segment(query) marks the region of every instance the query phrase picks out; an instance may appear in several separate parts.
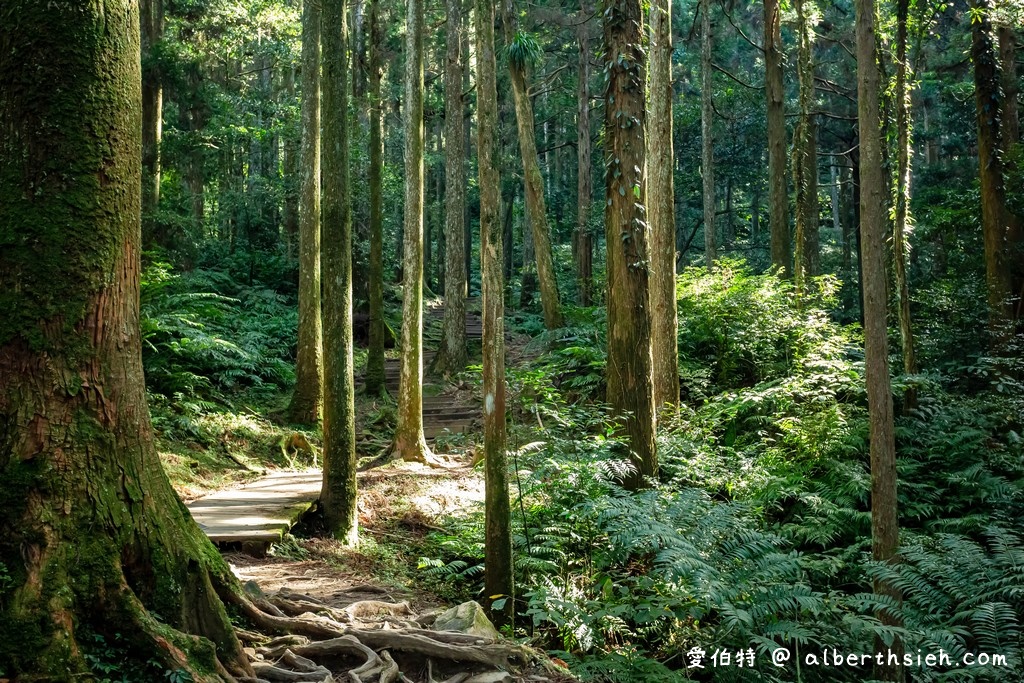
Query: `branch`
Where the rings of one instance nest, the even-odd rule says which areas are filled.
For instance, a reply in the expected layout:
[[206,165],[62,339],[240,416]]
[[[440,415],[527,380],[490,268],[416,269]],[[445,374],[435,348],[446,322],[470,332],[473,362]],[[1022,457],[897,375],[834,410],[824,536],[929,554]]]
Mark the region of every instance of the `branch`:
[[746,42],[762,53],[764,52],[763,46],[759,45],[750,39],[738,25],[734,21],[730,13],[726,8],[723,0],[718,0],[723,13],[732,27],[733,27]]
[[757,91],[763,91],[765,86],[754,86],[747,83],[717,64],[712,61],[711,65],[714,69],[727,76],[734,81],[744,87]]

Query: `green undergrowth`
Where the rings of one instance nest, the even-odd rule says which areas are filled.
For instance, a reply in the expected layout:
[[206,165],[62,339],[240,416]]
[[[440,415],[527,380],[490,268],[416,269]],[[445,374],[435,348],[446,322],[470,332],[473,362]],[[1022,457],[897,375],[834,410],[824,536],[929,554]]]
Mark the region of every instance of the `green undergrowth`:
[[[529,367],[510,371],[511,404],[518,424],[510,432],[515,558],[521,635],[560,657],[585,681],[870,681],[871,667],[817,667],[805,657],[830,648],[848,653],[872,653],[875,641],[901,639],[909,653],[947,653],[954,663],[967,653],[1003,654],[1008,666],[913,666],[914,681],[1004,681],[1020,675],[1024,610],[1024,450],[1019,436],[1024,422],[1013,357],[969,357],[931,374],[895,378],[902,562],[892,567],[870,560],[870,479],[860,330],[835,324],[829,314],[839,287],[832,279],[819,279],[810,294],[797,299],[791,285],[770,275],[754,276],[740,263],[724,262],[714,274],[692,268],[679,276],[680,351],[683,404],[677,413],[663,418],[657,435],[662,478],[640,493],[624,492],[618,485],[628,465],[611,419],[595,400],[604,390],[601,328],[570,309],[566,330],[547,334],[544,353]],[[482,591],[483,519],[479,514],[442,522],[420,564],[425,575],[446,580],[469,596]],[[902,603],[872,594],[875,580],[884,580],[902,590]],[[902,397],[909,386],[918,394],[918,407],[905,411]],[[777,668],[770,658],[783,646],[795,659]],[[729,651],[732,664],[714,666],[713,653]],[[754,666],[737,666],[737,651],[754,655]],[[902,627],[878,619],[880,612],[899,616]],[[690,667],[697,652],[704,651],[703,670]]]

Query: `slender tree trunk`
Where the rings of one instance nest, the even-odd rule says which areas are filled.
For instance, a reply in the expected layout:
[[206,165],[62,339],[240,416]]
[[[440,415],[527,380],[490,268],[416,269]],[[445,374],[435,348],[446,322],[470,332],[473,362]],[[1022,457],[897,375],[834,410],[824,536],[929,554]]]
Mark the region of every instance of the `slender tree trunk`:
[[[285,186],[283,231],[286,243],[286,253],[289,263],[293,259],[299,236],[299,198],[300,190],[295,181],[298,171],[300,161],[298,157],[300,141],[293,135],[287,135],[284,146],[282,168]],[[287,70],[286,79],[286,91],[289,102],[294,98],[295,68]]]
[[[544,192],[544,182],[541,172],[535,137],[534,115],[526,81],[526,65],[509,59],[509,69],[515,106],[521,155],[523,164],[526,204],[534,243],[537,272],[546,327],[551,330],[561,327],[563,322],[551,245],[550,229],[547,220]],[[511,45],[516,33],[512,0],[503,0],[503,23],[506,45]]]
[[323,92],[324,96],[323,149],[324,296],[329,305],[324,308],[324,361],[323,480],[320,505],[327,531],[349,546],[358,541],[355,430],[353,338],[352,315],[352,204],[349,183],[349,140],[348,129],[349,79],[347,14],[344,0],[321,0],[324,26],[334,28],[323,33]]
[[[876,61],[877,46],[874,0],[856,0],[856,44],[858,87],[858,122],[860,146],[860,229],[863,266],[865,369],[870,424],[869,431],[872,491],[871,495],[872,555],[876,562],[898,562],[899,530],[897,508],[897,480],[893,406],[888,358],[885,239],[887,214],[885,184],[883,175],[879,91],[879,70]],[[876,666],[875,677],[890,681],[903,681],[903,667]],[[899,590],[879,580],[874,587],[874,592],[900,599]],[[892,623],[892,615],[884,613],[879,616],[886,623]],[[901,648],[898,640],[892,647],[899,652]],[[876,651],[885,647],[876,641]]]
[[296,383],[289,410],[289,419],[297,424],[315,425],[319,418],[322,401],[323,367],[323,348],[321,308],[321,174],[320,125],[320,42],[321,14],[319,2],[303,2],[302,19],[302,60],[301,83],[302,90],[301,111],[302,122],[301,161],[302,172],[299,202],[299,313]]
[[532,216],[528,213],[523,217],[522,232],[523,258],[521,270],[521,283],[519,309],[526,309],[532,305],[534,298],[534,294],[537,290],[538,280],[536,267],[535,250],[531,220]]
[[798,293],[805,291],[807,278],[817,275],[819,217],[817,192],[818,184],[816,149],[816,122],[813,110],[815,92],[812,31],[804,0],[795,0],[799,38],[798,51],[799,115],[793,142],[793,171],[796,194],[796,224],[794,268],[795,281]]
[[651,3],[650,82],[650,109],[648,119],[648,170],[647,203],[651,229],[651,273],[650,278],[654,395],[656,408],[677,406],[679,398],[676,285],[675,276],[675,209],[674,202],[672,109],[673,99],[671,60],[672,53],[671,0],[655,0]]
[[703,200],[705,259],[706,267],[711,270],[717,257],[717,247],[715,219],[716,211],[715,183],[714,174],[713,103],[712,56],[712,27],[710,15],[711,0],[701,0],[701,114],[702,146],[701,172],[703,183]]
[[506,414],[503,309],[504,287],[501,264],[502,246],[501,227],[499,223],[500,181],[498,170],[496,65],[494,42],[494,4],[488,0],[475,0],[478,118],[478,145],[480,201],[480,223],[483,317],[483,358],[485,493],[485,590],[487,606],[496,625],[500,627],[511,623],[513,611],[513,561],[510,530],[511,518],[507,476],[506,447]]
[[160,200],[161,166],[160,148],[162,137],[162,105],[163,95],[162,78],[155,51],[158,43],[163,40],[164,24],[164,11],[163,0],[141,0],[141,33],[143,66],[142,93],[142,151],[143,167],[142,208],[144,243],[145,247],[166,246],[166,236],[161,232],[156,220],[156,213]]
[[590,306],[593,302],[593,237],[589,227],[589,222],[593,191],[592,157],[590,113],[590,52],[589,41],[584,19],[589,14],[587,0],[581,0],[580,25],[577,30],[577,37],[579,52],[577,110],[577,161],[578,171],[577,194],[577,220],[575,238],[575,254],[580,306]]
[[994,10],[993,0],[973,0],[972,7],[979,12],[972,24],[972,58],[974,69],[978,138],[978,154],[987,290],[991,324],[995,329],[1014,317],[1011,302],[1011,280],[1007,246],[1010,236],[1010,217],[1007,209],[1003,174],[1002,135],[999,116],[1002,109],[999,86],[999,77],[991,18]]
[[423,249],[424,217],[424,72],[423,65],[424,15],[423,0],[406,0],[407,19],[406,28],[405,89],[404,123],[405,133],[405,183],[403,272],[404,276],[402,341],[397,423],[393,450],[406,461],[428,462],[431,454],[424,437],[422,411],[423,356],[422,339],[424,253]]
[[[466,164],[469,165],[472,147],[471,141],[472,119],[472,108],[467,100],[471,89],[470,68],[470,32],[469,28],[472,23],[468,15],[474,11],[472,1],[467,1],[467,16],[462,36],[463,73],[462,78],[464,98],[463,113],[463,129]],[[472,248],[473,242],[471,225],[469,217],[469,201],[463,201],[465,239],[464,246],[466,295],[468,298],[472,272]]]
[[781,270],[784,277],[791,277],[791,246],[788,213],[785,108],[785,98],[783,76],[783,58],[781,32],[781,10],[779,0],[764,0],[765,90],[766,94],[767,116],[769,207],[771,260],[773,267]]
[[465,314],[466,283],[464,262],[466,246],[465,241],[464,209],[466,179],[462,85],[463,65],[462,41],[464,0],[446,0],[447,34],[446,38],[445,105],[445,125],[446,207],[447,221],[445,231],[445,309],[441,342],[435,363],[435,370],[445,374],[459,372],[464,368],[467,360]]
[[229,567],[189,515],[169,483],[154,445],[143,376],[139,312],[142,133],[139,4],[125,0],[73,4],[10,0],[4,4],[0,28],[0,224],[0,490],[0,553],[6,576],[0,607],[0,669],[22,681],[93,680],[83,649],[94,644],[88,630],[114,643],[115,633],[136,661],[156,660],[162,667],[204,682],[221,675],[254,676],[218,595],[239,589]]
[[383,223],[382,188],[383,166],[382,104],[381,97],[383,34],[380,19],[380,0],[369,0],[368,18],[370,38],[368,72],[369,116],[370,129],[369,138],[369,218],[370,240],[369,277],[369,314],[370,318],[369,343],[365,381],[366,393],[375,396],[386,392],[385,364],[385,340],[388,333],[384,316]]
[[1019,112],[1018,99],[1019,91],[1016,61],[1017,44],[1014,26],[1005,24],[1001,24],[998,28],[998,34],[1001,80],[1003,99],[1003,104],[1001,121],[1002,125],[1002,137],[1006,152],[1020,141],[1019,124]]
[[[917,372],[910,308],[909,286],[907,276],[907,261],[909,250],[907,242],[910,219],[909,208],[911,196],[911,97],[909,80],[912,76],[907,51],[908,34],[909,0],[897,0],[896,72],[895,93],[896,104],[897,156],[896,177],[894,183],[894,212],[892,249],[904,374],[913,374]],[[916,394],[911,388],[906,395],[905,409],[915,408]]]
[[652,374],[651,323],[649,279],[649,231],[644,210],[645,124],[645,61],[642,43],[642,17],[640,0],[606,0],[604,18],[604,53],[606,61],[605,154],[608,336],[607,401],[622,422],[636,470],[624,483],[634,489],[644,485],[644,478],[657,476],[657,460],[655,446],[655,410]]

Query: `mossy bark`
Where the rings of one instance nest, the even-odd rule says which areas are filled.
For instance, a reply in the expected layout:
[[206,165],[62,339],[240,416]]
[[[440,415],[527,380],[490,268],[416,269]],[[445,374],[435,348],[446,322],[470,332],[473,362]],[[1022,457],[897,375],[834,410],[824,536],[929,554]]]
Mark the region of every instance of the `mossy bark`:
[[677,406],[679,399],[679,375],[678,371],[675,236],[674,168],[672,112],[673,93],[671,69],[672,42],[671,27],[671,1],[656,0],[651,3],[650,92],[650,115],[648,119],[648,211],[651,227],[651,274],[650,279],[652,322],[653,369],[655,404],[658,409]]
[[324,117],[322,133],[324,190],[323,214],[325,299],[328,303],[323,312],[324,328],[324,419],[323,480],[320,507],[328,533],[350,545],[357,541],[353,327],[352,314],[352,204],[349,183],[348,95],[349,78],[345,0],[322,0],[323,25],[332,29],[322,33]]
[[216,591],[235,590],[233,575],[172,490],[156,452],[144,392],[139,321],[141,162],[141,91],[138,4],[124,0],[82,6],[14,0],[0,10],[0,146],[0,308],[7,313],[0,324],[0,522],[0,559],[13,580],[0,595],[0,669],[20,680],[62,680],[89,673],[79,638],[83,630],[126,637],[143,663],[152,657],[172,669],[189,670],[195,680],[217,680],[217,671],[252,674]]
[[384,151],[383,147],[381,90],[383,37],[380,21],[380,0],[370,0],[368,21],[370,37],[369,62],[369,114],[370,120],[369,149],[369,201],[370,239],[369,280],[369,312],[370,318],[369,345],[365,379],[366,392],[372,396],[386,393],[385,361],[385,342],[388,332],[384,316],[384,299],[382,182]]
[[587,0],[581,0],[579,25],[577,29],[578,55],[577,124],[577,218],[574,236],[574,253],[579,294],[578,301],[581,306],[591,306],[593,301],[593,237],[589,225],[593,191],[590,103],[590,46],[588,29],[584,20],[589,14]]
[[781,33],[781,8],[779,0],[764,0],[765,85],[767,129],[769,197],[770,249],[773,268],[780,269],[787,278],[791,273],[791,246],[788,215],[788,199],[787,195],[785,101],[783,74],[783,55]]
[[795,0],[797,18],[798,45],[799,117],[794,133],[792,158],[794,185],[796,192],[794,278],[798,293],[803,293],[806,287],[806,279],[818,275],[819,247],[819,213],[818,200],[817,135],[815,115],[812,110],[815,94],[813,50],[811,21],[804,0]]
[[299,200],[299,315],[296,384],[289,410],[289,419],[298,424],[315,425],[319,418],[322,404],[323,369],[323,334],[321,313],[321,193],[320,108],[320,46],[321,16],[320,3],[307,1],[303,4],[302,23],[302,97],[301,104],[302,126],[302,183]]
[[424,164],[424,71],[423,67],[424,15],[423,0],[406,0],[407,19],[406,30],[405,105],[403,113],[406,138],[405,145],[405,178],[402,339],[397,422],[392,450],[406,461],[427,462],[432,456],[424,438],[422,408],[423,358],[422,337],[424,256],[423,252]]
[[605,221],[607,252],[607,302],[608,334],[607,400],[622,423],[622,430],[628,437],[630,456],[637,471],[624,483],[631,488],[643,486],[643,478],[656,476],[655,419],[652,372],[651,317],[649,290],[649,231],[644,210],[645,122],[644,89],[645,77],[640,0],[607,0],[605,5],[604,48],[607,75],[605,101],[615,103],[605,111],[605,174],[606,196]]
[[[483,327],[482,351],[484,406],[485,507],[485,579],[486,607],[498,628],[512,622],[513,562],[510,527],[511,518],[507,476],[506,435],[506,408],[504,342],[504,288],[502,264],[503,242],[500,221],[500,185],[497,136],[498,118],[494,37],[494,5],[488,0],[475,0],[478,110],[478,140]],[[493,604],[498,600],[503,600],[499,608]]]

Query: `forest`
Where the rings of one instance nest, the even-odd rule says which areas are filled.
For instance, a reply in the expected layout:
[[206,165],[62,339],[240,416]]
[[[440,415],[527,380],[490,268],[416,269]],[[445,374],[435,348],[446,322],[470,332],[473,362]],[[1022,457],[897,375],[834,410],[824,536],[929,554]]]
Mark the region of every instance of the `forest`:
[[0,683],[63,681],[118,683],[935,682],[1024,682],[1024,155],[1019,118],[1024,3],[1013,0],[1,0],[0,5]]

